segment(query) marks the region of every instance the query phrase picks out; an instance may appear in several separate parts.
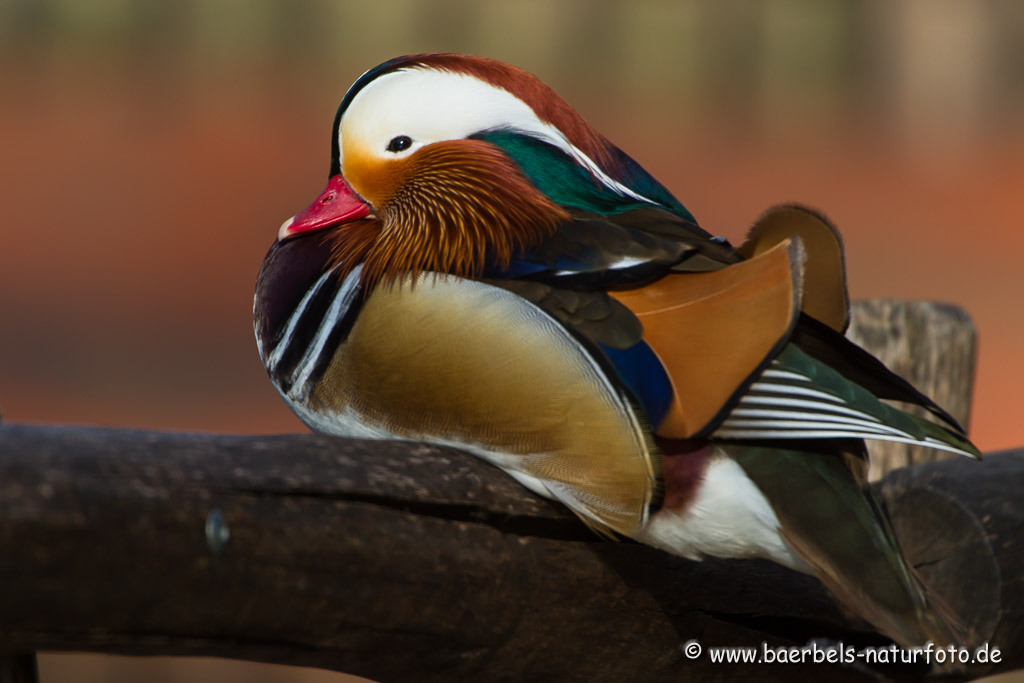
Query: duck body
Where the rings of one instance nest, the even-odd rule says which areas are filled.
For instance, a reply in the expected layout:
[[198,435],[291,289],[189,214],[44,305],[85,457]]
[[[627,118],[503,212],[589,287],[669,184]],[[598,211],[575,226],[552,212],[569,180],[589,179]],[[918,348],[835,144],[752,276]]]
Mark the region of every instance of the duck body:
[[[847,302],[839,235],[823,216],[798,206],[779,207],[765,214],[739,249],[707,233],[668,191],[533,76],[493,60],[457,55],[419,55],[392,60],[364,74],[346,94],[333,125],[331,179],[319,199],[282,226],[258,276],[254,313],[258,349],[273,383],[289,406],[312,430],[345,436],[423,441],[464,449],[503,469],[530,490],[563,503],[600,534],[627,536],[684,557],[763,557],[821,578],[841,601],[903,645],[959,639],[954,617],[926,589],[903,559],[889,523],[866,489],[864,438],[883,438],[976,455],[956,420],[845,338]],[[894,399],[925,406],[936,420],[914,418],[878,399]]]

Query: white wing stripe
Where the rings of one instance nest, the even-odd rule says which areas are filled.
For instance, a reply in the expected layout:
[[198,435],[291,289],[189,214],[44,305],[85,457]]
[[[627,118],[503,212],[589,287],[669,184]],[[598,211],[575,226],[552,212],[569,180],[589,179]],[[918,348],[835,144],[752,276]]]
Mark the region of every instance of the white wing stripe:
[[342,314],[348,309],[358,289],[358,285],[362,268],[361,264],[352,270],[338,290],[319,328],[313,341],[308,347],[293,376],[292,389],[290,393],[303,391],[303,386],[311,374],[322,351],[327,339]]
[[[792,438],[799,439],[822,438],[849,438],[857,435],[848,431],[834,430],[809,431],[803,430],[768,430],[744,429],[719,429],[713,435],[717,437],[731,439],[759,439],[770,438],[779,439]],[[896,435],[882,434],[872,434],[863,436],[871,439],[918,445],[926,445],[933,448],[963,455],[974,457],[971,453],[937,440],[929,438],[923,440]]]
[[740,405],[769,405],[799,408],[809,408],[824,413],[835,413],[848,415],[878,423],[882,422],[873,416],[844,406],[829,404],[806,400],[785,397],[757,396],[746,395],[741,398]]
[[281,338],[266,361],[268,370],[274,370],[290,343],[292,335],[310,300],[318,293],[334,269],[330,269],[323,274],[301,299],[290,317]]
[[777,379],[785,379],[806,382],[811,381],[807,377],[791,371],[769,368],[762,373],[762,378]]
[[736,417],[777,419],[786,420],[808,420],[812,421],[856,425],[872,428],[885,428],[901,434],[906,432],[887,425],[877,420],[869,420],[862,418],[848,417],[830,413],[808,412],[793,410],[781,410],[761,409],[738,407],[730,413],[728,421]]
[[786,384],[778,384],[759,381],[751,384],[750,391],[758,391],[768,393],[799,395],[823,399],[835,403],[844,404],[843,399],[826,392],[806,387],[795,386]]
[[794,410],[781,410],[738,407],[729,414],[729,419],[736,417],[759,418],[771,418],[813,420],[825,422],[839,422],[851,424],[860,424],[876,426],[882,424],[876,421],[872,422],[861,418],[847,417],[831,413],[809,412]]
[[822,429],[831,429],[870,434],[892,434],[914,439],[912,434],[884,425],[879,425],[861,422],[857,423],[788,420],[733,419],[731,417],[723,423],[723,429],[735,429],[748,428],[820,431]]

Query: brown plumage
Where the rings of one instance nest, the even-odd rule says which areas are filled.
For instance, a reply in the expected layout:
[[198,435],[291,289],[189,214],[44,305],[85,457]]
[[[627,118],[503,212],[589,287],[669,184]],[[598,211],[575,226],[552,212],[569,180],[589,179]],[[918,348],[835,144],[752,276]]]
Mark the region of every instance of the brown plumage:
[[632,311],[643,325],[644,338],[668,371],[675,395],[669,410],[660,423],[652,425],[659,437],[683,439],[706,435],[707,430],[716,426],[725,411],[730,410],[749,384],[786,342],[799,312],[803,251],[798,240],[783,240],[779,245],[755,258],[727,268],[705,273],[673,274],[641,288],[612,292],[613,297]]
[[747,239],[737,250],[744,258],[749,259],[767,251],[785,239],[799,237],[807,255],[803,273],[804,287],[801,310],[840,333],[845,331],[849,323],[849,299],[847,290],[843,241],[838,229],[820,212],[798,205],[790,204],[772,207],[759,218],[749,232]]
[[362,279],[368,291],[380,280],[392,281],[397,275],[415,275],[425,271],[453,274],[462,277],[480,277],[487,262],[506,267],[517,251],[534,247],[570,217],[567,211],[538,191],[522,174],[514,162],[491,143],[477,140],[456,140],[427,145],[415,155],[390,164],[385,177],[372,182],[373,199],[380,197],[376,220],[364,220],[333,233],[333,262],[340,265],[339,276],[344,277],[359,261],[364,263]]

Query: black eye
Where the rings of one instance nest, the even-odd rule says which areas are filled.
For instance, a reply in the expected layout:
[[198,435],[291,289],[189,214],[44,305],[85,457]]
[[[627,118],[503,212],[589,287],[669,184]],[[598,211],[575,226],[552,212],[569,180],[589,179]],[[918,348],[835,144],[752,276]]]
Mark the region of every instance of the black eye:
[[409,148],[413,142],[410,137],[403,135],[391,139],[387,146],[386,150],[390,152],[399,152]]

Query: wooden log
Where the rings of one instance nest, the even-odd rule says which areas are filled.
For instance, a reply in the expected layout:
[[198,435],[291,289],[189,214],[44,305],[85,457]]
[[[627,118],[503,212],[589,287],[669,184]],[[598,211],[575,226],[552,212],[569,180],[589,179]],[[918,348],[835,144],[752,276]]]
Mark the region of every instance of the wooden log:
[[[681,649],[691,635],[713,645],[797,644],[821,634],[861,645],[880,642],[863,623],[843,614],[815,580],[764,562],[686,562],[634,544],[610,544],[594,538],[561,508],[535,498],[494,470],[465,455],[413,445],[356,442],[309,437],[245,438],[7,427],[0,431],[0,581],[12,599],[0,603],[0,649],[20,654],[0,654],[0,682],[36,680],[33,649],[69,649],[144,654],[205,654],[334,668],[387,680],[672,680],[791,677],[795,669],[712,665],[705,654],[691,661]],[[892,474],[879,487],[909,557],[919,559],[924,576],[966,616],[975,639],[1019,651],[1022,559],[1014,544],[1021,506],[1006,501],[1005,484],[1024,470],[1024,456],[1016,454],[979,469],[956,462]],[[974,357],[973,327],[961,312],[937,304],[862,301],[854,305],[852,336],[966,422]],[[1013,656],[971,671],[972,676],[1024,666]],[[840,668],[829,673],[840,680],[873,677],[859,668]],[[882,455],[888,469],[915,454]],[[913,668],[902,677],[921,678],[928,669]]]
[[0,683],[38,683],[38,667],[35,653],[31,651],[27,652],[9,652],[0,646]]
[[[383,681],[597,681],[778,680],[826,673],[810,664],[772,667],[714,664],[707,647],[802,645],[814,637],[859,646],[885,642],[864,624],[844,613],[815,579],[764,561],[686,561],[640,545],[599,540],[563,508],[532,495],[501,472],[466,454],[409,443],[370,442],[305,435],[262,437],[168,434],[98,429],[10,426],[0,428],[0,602],[0,648],[216,656],[332,668]],[[1024,453],[994,456],[982,465],[962,458],[890,474],[879,490],[890,507],[910,557],[967,618],[976,637],[1002,649],[1003,660],[971,669],[971,676],[1023,667],[1024,562],[1018,541],[1024,515],[1024,502],[1010,484],[1024,476]],[[829,679],[859,681],[875,678],[861,667],[829,666]],[[951,527],[958,542],[935,547],[937,519]],[[885,671],[912,680],[930,675],[927,666]],[[689,660],[683,647],[695,639],[705,651]]]
[[[931,398],[964,425],[968,425],[976,361],[977,335],[970,317],[960,308],[950,304],[924,301],[904,301],[885,299],[874,299],[855,302],[851,310],[851,322],[848,332],[849,338],[870,351],[891,369]],[[891,470],[915,464],[956,457],[949,453],[900,443],[876,441],[868,443],[871,459],[869,478],[875,481]],[[914,406],[901,406],[913,413],[924,416],[926,411]]]
[[0,651],[0,683],[38,683],[38,669],[34,652],[21,652],[13,653]]

